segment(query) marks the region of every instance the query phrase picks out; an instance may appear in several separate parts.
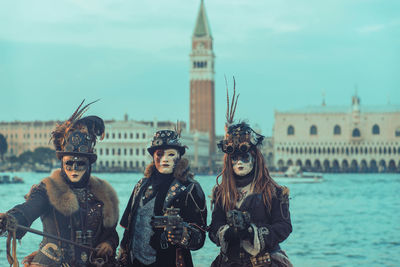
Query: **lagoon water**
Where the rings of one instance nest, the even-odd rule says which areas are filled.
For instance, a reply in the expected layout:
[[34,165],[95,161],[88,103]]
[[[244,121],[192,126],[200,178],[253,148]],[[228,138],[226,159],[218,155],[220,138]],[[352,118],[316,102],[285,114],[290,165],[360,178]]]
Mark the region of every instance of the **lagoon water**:
[[[295,266],[400,266],[400,174],[325,174],[323,183],[307,184],[286,184],[291,190],[290,206],[293,228],[293,232],[282,246]],[[26,184],[0,184],[0,212],[4,212],[15,205],[24,201],[23,197],[29,190],[31,185],[39,182],[46,174],[36,173],[15,173],[24,178]],[[141,178],[142,174],[114,173],[105,173],[96,175],[109,181],[118,193],[120,200],[120,214],[125,207],[135,183]],[[193,252],[194,265],[201,267],[209,266],[220,250],[207,238],[205,246],[201,250]],[[28,233],[17,246],[17,254],[20,261],[26,256],[38,248],[41,237]],[[205,193],[209,195],[215,183],[215,177],[209,176],[198,176],[197,179],[202,186]],[[5,249],[6,237],[0,237],[0,266],[8,266]],[[31,227],[41,230],[40,218]],[[122,228],[118,225],[118,233],[122,236]],[[209,210],[209,224],[211,213]]]

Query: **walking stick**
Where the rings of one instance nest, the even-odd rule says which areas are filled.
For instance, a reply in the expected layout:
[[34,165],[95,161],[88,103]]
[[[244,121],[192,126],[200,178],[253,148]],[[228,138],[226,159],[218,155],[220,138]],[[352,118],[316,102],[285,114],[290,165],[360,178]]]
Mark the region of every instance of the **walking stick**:
[[[19,266],[18,262],[16,259],[16,234],[17,228],[35,234],[53,239],[65,243],[91,251],[90,259],[91,263],[95,264],[97,266],[101,266],[108,262],[108,257],[106,254],[106,259],[101,258],[97,258],[93,259],[92,255],[95,251],[96,253],[96,249],[64,238],[47,233],[28,227],[18,224],[16,220],[13,216],[8,216],[6,223],[6,228],[9,232],[7,240],[7,258],[10,266],[17,267]],[[12,239],[12,256],[10,253],[10,242]]]

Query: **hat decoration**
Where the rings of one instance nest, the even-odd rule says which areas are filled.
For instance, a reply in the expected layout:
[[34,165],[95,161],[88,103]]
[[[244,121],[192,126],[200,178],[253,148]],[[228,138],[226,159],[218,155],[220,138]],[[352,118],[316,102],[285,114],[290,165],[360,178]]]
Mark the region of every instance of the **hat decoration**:
[[[223,152],[228,154],[241,153],[246,153],[252,148],[262,144],[264,137],[253,130],[247,123],[243,122],[238,123],[234,124],[234,116],[236,109],[239,95],[236,96],[236,84],[235,79],[233,76],[234,84],[232,101],[230,103],[229,99],[228,84],[227,87],[227,108],[225,130],[225,134],[224,139],[217,144],[219,149]],[[227,83],[226,79],[225,77],[226,85]]]
[[181,156],[185,154],[185,150],[187,147],[181,144],[180,140],[179,139],[181,135],[181,131],[180,125],[179,121],[175,130],[160,130],[155,133],[151,142],[151,146],[147,149],[152,156],[157,149],[161,149],[172,148],[177,149]]
[[52,133],[52,138],[54,146],[56,150],[56,155],[60,160],[65,155],[84,156],[89,158],[90,163],[94,163],[98,157],[94,152],[94,147],[96,143],[97,137],[100,137],[100,141],[104,139],[105,129],[104,121],[100,118],[96,116],[81,117],[86,112],[90,105],[98,101],[97,100],[88,104],[83,107],[82,106],[85,100],[84,99],[68,120],[64,121],[63,123],[57,124],[55,129]]

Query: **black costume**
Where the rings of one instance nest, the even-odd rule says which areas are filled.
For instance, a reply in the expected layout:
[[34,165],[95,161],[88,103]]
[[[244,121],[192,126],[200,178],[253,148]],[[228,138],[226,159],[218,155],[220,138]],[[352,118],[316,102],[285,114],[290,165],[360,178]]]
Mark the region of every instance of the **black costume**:
[[244,247],[239,240],[232,246],[228,245],[223,239],[223,231],[227,229],[226,214],[222,207],[220,202],[214,204],[214,209],[212,213],[212,219],[209,236],[213,242],[222,247],[220,256],[216,259],[215,266],[251,266],[250,257],[253,256],[249,251],[254,251],[255,255],[262,255],[266,252],[272,255],[276,252],[280,252],[280,248],[279,243],[283,241],[288,237],[292,230],[289,211],[288,192],[277,188],[276,197],[272,197],[272,206],[270,212],[263,201],[261,194],[251,194],[244,198],[238,210],[248,212],[250,215],[252,228],[255,235]]
[[[44,237],[40,244],[39,249],[24,259],[25,266],[40,267],[51,267],[68,266],[75,267],[92,266],[106,260],[106,266],[115,264],[115,250],[118,245],[119,240],[116,230],[119,214],[117,194],[107,181],[91,176],[91,165],[96,161],[97,156],[94,152],[94,147],[98,136],[104,137],[104,121],[97,116],[81,117],[90,104],[81,108],[84,100],[69,119],[58,125],[52,133],[52,137],[57,156],[62,162],[60,170],[56,170],[48,177],[43,179],[40,184],[33,186],[26,198],[26,202],[16,206],[5,214],[0,212],[0,232],[7,230],[19,239],[27,233],[20,228],[15,229],[16,224],[28,227],[40,216],[43,224],[43,232],[51,237]],[[103,254],[105,258],[100,258],[96,254]],[[73,244],[67,243],[61,239],[75,243]],[[97,247],[99,251],[93,251]]]
[[292,266],[285,253],[280,250],[279,243],[285,240],[292,231],[289,209],[288,188],[280,186],[270,177],[259,147],[265,137],[255,132],[247,123],[232,124],[237,102],[236,92],[234,91],[231,105],[229,105],[229,93],[224,139],[218,143],[218,147],[225,153],[222,180],[214,189],[212,202],[213,206],[212,221],[209,230],[209,236],[212,242],[221,247],[220,253],[214,261],[211,267],[278,267],[287,267]]
[[[102,242],[108,242],[112,247],[115,250],[118,245],[119,240],[115,227],[118,220],[118,199],[116,193],[107,182],[95,177],[90,177],[87,187],[81,188],[75,188],[68,186],[63,178],[60,170],[52,172],[51,176],[46,178],[38,185],[33,186],[26,198],[26,202],[16,206],[7,213],[14,216],[19,224],[25,226],[30,226],[40,215],[43,226],[43,232],[70,240],[76,240],[76,234],[79,230],[82,234],[82,239],[84,239],[84,233],[91,233],[92,238],[84,243],[94,248]],[[32,264],[41,264],[45,266],[55,266],[59,267],[62,263],[68,263],[72,266],[88,266],[89,258],[91,252],[50,238],[44,237],[37,252],[30,260]],[[25,232],[18,229],[17,236],[18,240],[23,237]]]
[[[125,266],[161,266],[165,267],[174,266],[193,266],[190,250],[195,250],[199,249],[203,246],[205,239],[206,220],[207,214],[204,194],[198,182],[193,179],[193,175],[189,171],[189,164],[187,159],[181,158],[176,164],[173,173],[169,174],[163,174],[158,172],[154,163],[150,164],[146,169],[144,178],[139,181],[134,188],[122,218],[120,224],[125,230],[120,246],[123,252],[125,260],[122,264]],[[163,216],[167,208],[179,208],[179,214],[187,228],[189,238],[178,244],[172,244],[167,239],[164,229],[151,229],[148,238],[140,235],[141,229],[135,229],[135,226],[143,228],[143,231],[147,231],[148,223],[145,218],[145,214],[141,213],[141,209],[145,209],[147,205],[152,205],[152,215],[157,216]],[[175,143],[175,146],[170,144],[177,141],[177,136],[165,139],[157,143],[153,141],[153,145],[149,150],[150,154],[154,154],[154,147],[166,147],[167,142],[169,147],[176,148],[182,154],[182,146]],[[145,256],[135,254],[135,241],[139,237],[139,244],[150,245],[144,252],[140,250],[136,253],[140,253]],[[171,131],[163,131],[169,134],[175,134]]]

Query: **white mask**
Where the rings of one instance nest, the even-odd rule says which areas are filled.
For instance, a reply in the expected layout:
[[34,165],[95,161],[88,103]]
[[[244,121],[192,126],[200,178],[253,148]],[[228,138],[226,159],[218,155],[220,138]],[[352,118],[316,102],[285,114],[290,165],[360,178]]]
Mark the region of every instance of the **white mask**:
[[244,176],[250,173],[252,170],[254,166],[254,160],[253,156],[249,153],[245,153],[247,154],[242,154],[232,155],[231,157],[231,161],[233,166],[233,170],[236,175],[240,176]]
[[175,167],[176,163],[180,157],[180,156],[179,152],[175,149],[158,149],[154,152],[153,157],[156,168],[160,173],[165,174],[171,174],[173,171]]
[[87,170],[89,165],[89,161],[86,157],[68,156],[64,156],[62,159],[64,172],[65,172],[69,180],[74,183],[80,181]]

